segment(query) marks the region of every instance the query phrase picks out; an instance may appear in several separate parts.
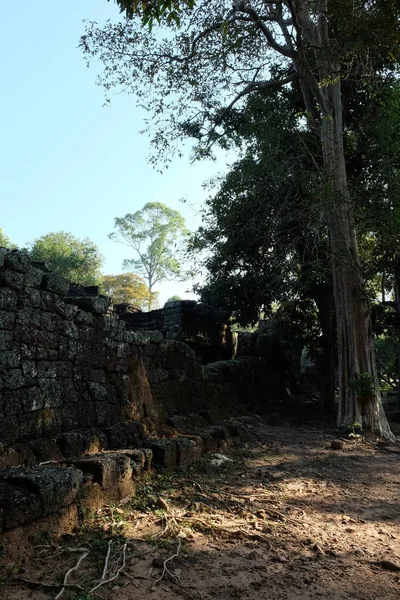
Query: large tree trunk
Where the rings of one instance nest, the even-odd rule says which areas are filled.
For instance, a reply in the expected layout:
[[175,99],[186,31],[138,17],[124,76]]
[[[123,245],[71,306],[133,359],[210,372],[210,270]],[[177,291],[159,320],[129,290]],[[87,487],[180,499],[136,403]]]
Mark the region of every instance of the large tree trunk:
[[335,400],[336,378],[336,366],[337,364],[335,346],[336,348],[336,333],[334,313],[334,305],[331,288],[326,287],[313,294],[318,310],[318,315],[322,333],[321,340],[322,350],[322,354],[320,362],[320,398],[321,406],[325,414],[333,417],[336,413]]
[[[338,69],[329,68],[322,79],[330,82],[321,89],[325,100],[320,130],[328,204],[327,209],[332,258],[333,285],[335,304],[337,333],[339,392],[338,425],[348,425],[357,422],[369,428],[374,432],[388,439],[395,440],[388,423],[382,405],[377,374],[370,319],[370,307],[360,267],[358,248],[355,232],[352,202],[349,196],[344,156],[340,81],[337,75]],[[364,385],[359,384],[360,375]]]

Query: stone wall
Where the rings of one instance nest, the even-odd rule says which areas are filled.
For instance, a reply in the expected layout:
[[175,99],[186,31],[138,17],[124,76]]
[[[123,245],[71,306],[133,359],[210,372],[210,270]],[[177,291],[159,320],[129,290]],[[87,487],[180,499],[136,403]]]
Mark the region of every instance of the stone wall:
[[144,404],[149,398],[134,383],[138,362],[134,335],[125,331],[123,323],[104,315],[108,307],[106,299],[101,297],[85,298],[65,298],[70,285],[63,278],[51,272],[42,264],[31,263],[23,253],[2,250],[0,254],[0,441],[4,446],[27,440],[53,436],[79,428],[97,427],[106,428],[127,420],[139,419],[143,416]]
[[180,319],[180,329],[195,348],[229,349],[230,341],[219,321],[212,323],[211,314],[194,303],[176,303],[162,314],[162,322],[156,320],[162,331],[156,331],[151,312],[142,318],[152,331],[135,330],[134,319],[110,317],[107,299],[98,295],[96,289],[72,286],[42,263],[31,262],[24,253],[0,248],[0,533],[7,535],[34,521],[73,512],[77,518],[82,507],[96,507],[107,501],[118,501],[134,492],[135,480],[147,474],[152,464],[155,468],[186,467],[203,452],[221,450],[240,429],[231,419],[224,427],[220,422],[223,418],[251,411],[274,411],[279,395],[279,384],[260,357],[245,357],[201,365],[192,347],[180,341],[176,321]]
[[[106,298],[76,290],[69,296],[69,283],[53,272],[43,263],[32,263],[22,252],[0,249],[0,465],[29,464],[61,456],[69,457],[110,448],[118,448],[138,445],[166,419],[187,413],[202,412],[209,421],[230,411],[237,412],[242,407],[269,407],[277,393],[266,366],[259,358],[225,361],[202,367],[190,346],[175,339],[165,339],[165,331],[134,331],[134,322],[107,316],[108,304]],[[189,333],[189,315],[195,304],[180,303],[182,322]],[[193,329],[193,340],[198,335],[199,327]],[[168,311],[163,318],[164,326],[168,321]],[[211,322],[208,314],[209,328],[211,332]]]
[[175,340],[183,342],[190,346],[195,352],[197,358],[203,364],[224,360],[228,360],[234,357],[236,350],[236,334],[232,333],[230,326],[219,317],[208,307],[191,300],[167,302],[163,309],[155,310],[146,313],[135,311],[135,312],[119,310],[118,312],[121,319],[125,321],[127,329],[137,331],[160,331],[165,339]]

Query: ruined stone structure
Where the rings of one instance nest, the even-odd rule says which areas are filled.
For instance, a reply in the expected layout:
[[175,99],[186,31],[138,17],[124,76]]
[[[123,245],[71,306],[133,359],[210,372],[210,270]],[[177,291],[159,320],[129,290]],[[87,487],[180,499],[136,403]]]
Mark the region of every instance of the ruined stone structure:
[[[194,352],[201,353],[201,345],[216,354],[219,343],[220,357],[231,357],[233,345],[228,328],[212,322],[211,314],[194,303],[176,303],[162,311],[140,314],[140,328],[135,314],[126,314],[119,318],[108,316],[108,300],[91,290],[76,287],[71,291],[68,282],[53,272],[43,263],[32,263],[24,253],[0,248],[0,529],[7,530],[70,505],[79,497],[90,496],[88,482],[117,497],[130,492],[133,479],[150,468],[151,459],[156,466],[186,465],[205,449],[217,449],[230,432],[216,424],[222,416],[253,410],[269,410],[277,395],[275,381],[260,358],[244,358],[201,365]],[[166,424],[175,429],[192,433],[191,437],[177,437],[176,431],[171,440],[159,439]],[[43,467],[34,466],[46,461],[57,461],[57,466]],[[201,316],[196,327],[190,324],[193,315]]]
[[168,302],[163,309],[155,310],[146,313],[135,311],[119,311],[119,316],[126,324],[127,329],[135,331],[160,331],[166,339],[176,340],[184,342],[194,350],[197,359],[203,364],[224,360],[229,360],[235,357],[237,340],[236,334],[232,333],[230,327],[209,308],[192,300],[184,300]]

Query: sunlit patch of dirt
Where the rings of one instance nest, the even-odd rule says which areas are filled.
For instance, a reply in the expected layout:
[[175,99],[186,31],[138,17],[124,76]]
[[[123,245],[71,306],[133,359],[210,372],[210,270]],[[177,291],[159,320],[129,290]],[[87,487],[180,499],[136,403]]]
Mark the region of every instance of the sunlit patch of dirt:
[[[53,543],[38,544],[33,559],[22,569],[16,564],[5,564],[0,585],[0,597],[5,600],[49,599],[84,600],[99,598],[118,600],[140,600],[188,598],[192,600],[268,599],[275,600],[327,597],[331,600],[397,600],[400,596],[400,454],[386,454],[375,449],[373,441],[348,440],[340,452],[329,449],[331,433],[313,428],[271,427],[261,424],[249,426],[251,441],[226,452],[231,461],[212,468],[208,456],[186,471],[157,475],[140,486],[135,497],[117,506],[108,506],[86,517],[80,530]],[[70,569],[65,590],[61,585]]]

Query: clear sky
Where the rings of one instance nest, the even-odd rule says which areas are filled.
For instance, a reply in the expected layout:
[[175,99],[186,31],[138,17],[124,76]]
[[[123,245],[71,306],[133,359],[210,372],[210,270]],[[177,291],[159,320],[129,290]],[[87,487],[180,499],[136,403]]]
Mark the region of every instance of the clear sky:
[[[183,197],[198,207],[206,196],[201,183],[225,167],[224,161],[217,163],[204,162],[191,166],[188,159],[177,160],[167,172],[159,175],[147,162],[149,147],[148,138],[137,133],[143,126],[143,114],[136,108],[134,98],[120,95],[115,98],[110,108],[104,106],[103,90],[95,85],[96,68],[88,69],[77,46],[84,29],[83,19],[95,20],[101,23],[119,18],[117,4],[103,0],[40,0],[36,2],[3,2],[2,7],[0,53],[2,92],[0,96],[0,194],[1,208],[0,227],[19,247],[50,231],[67,231],[80,238],[88,237],[96,243],[105,257],[104,273],[121,273],[123,258],[128,257],[126,248],[109,240],[106,235],[113,230],[113,218],[139,209],[148,201],[163,202],[181,211],[192,230],[199,224],[199,217],[179,200]],[[188,297],[194,294],[184,294],[189,284],[165,283],[159,287],[161,303],[175,293]]]

